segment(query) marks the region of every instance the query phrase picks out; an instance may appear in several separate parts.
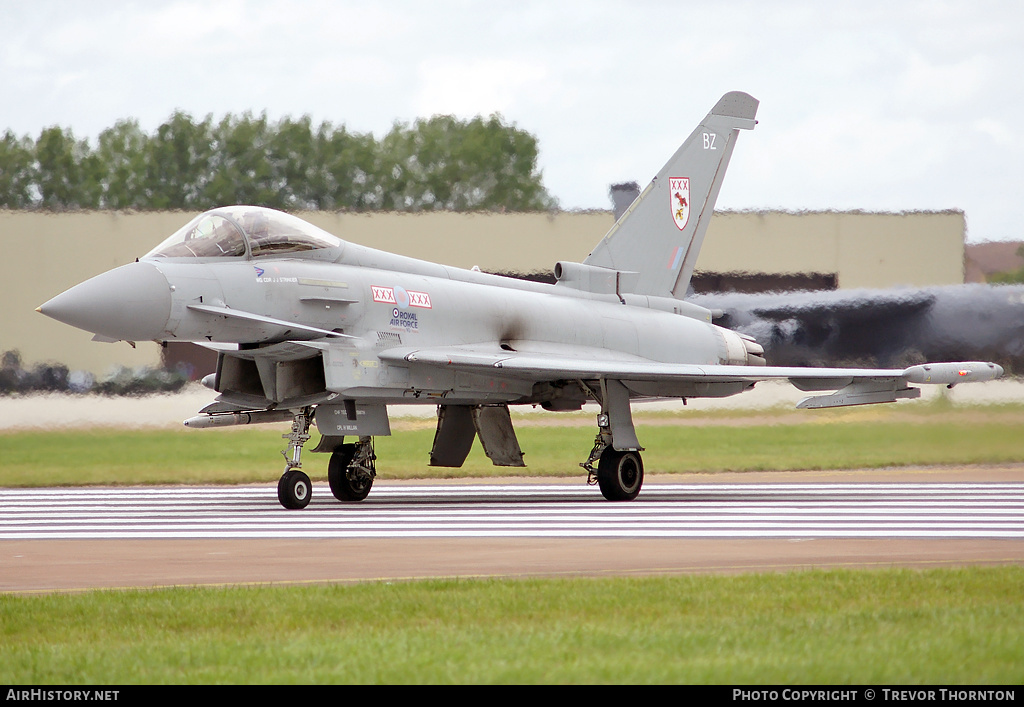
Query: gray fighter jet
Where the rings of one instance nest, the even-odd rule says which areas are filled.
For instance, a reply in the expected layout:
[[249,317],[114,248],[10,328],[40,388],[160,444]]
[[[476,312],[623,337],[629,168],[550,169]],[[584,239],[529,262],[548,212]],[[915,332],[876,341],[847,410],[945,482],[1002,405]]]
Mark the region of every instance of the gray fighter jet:
[[218,351],[217,370],[203,381],[221,395],[186,426],[207,427],[291,420],[285,469],[278,486],[279,501],[287,508],[305,508],[311,497],[310,479],[301,470],[301,451],[314,421],[323,437],[314,451],[331,453],[328,475],[332,493],[342,502],[365,499],[376,475],[372,437],[390,434],[387,405],[417,403],[437,406],[437,427],[429,462],[436,466],[461,467],[477,435],[494,465],[524,466],[508,405],[539,405],[551,411],[579,410],[589,400],[600,404],[596,442],[582,466],[608,500],[631,500],[640,492],[643,476],[642,450],[631,418],[631,399],[725,397],[751,389],[758,380],[786,379],[805,392],[838,391],[806,397],[797,407],[814,408],[887,402],[920,396],[911,383],[954,384],[998,378],[1003,369],[992,363],[939,363],[892,369],[768,367],[754,338],[712,324],[712,311],[683,300],[740,129],[754,129],[758,101],[743,92],[725,94],[583,263],[558,262],[555,285],[528,282],[420,261],[345,242],[293,216],[249,205],[219,208],[200,215],[139,260],[82,283],[40,306],[41,313],[91,332],[101,341],[193,341]]

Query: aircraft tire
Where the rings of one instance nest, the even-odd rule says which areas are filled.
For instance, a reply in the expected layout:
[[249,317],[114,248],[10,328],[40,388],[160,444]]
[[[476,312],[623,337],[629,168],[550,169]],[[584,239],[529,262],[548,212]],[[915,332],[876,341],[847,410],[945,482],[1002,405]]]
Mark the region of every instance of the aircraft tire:
[[332,455],[328,467],[328,479],[331,490],[336,499],[343,502],[356,502],[364,500],[369,493],[373,482],[372,477],[367,479],[350,479],[348,473],[349,465],[355,454],[356,444],[345,444],[338,448]]
[[635,499],[639,493],[643,482],[643,465],[640,453],[633,451],[617,451],[610,447],[602,453],[598,466],[598,483],[602,493],[608,501],[626,501]]
[[296,470],[291,470],[284,473],[278,482],[278,495],[281,505],[287,509],[303,509],[309,504],[312,494],[312,487],[309,477],[303,472]]

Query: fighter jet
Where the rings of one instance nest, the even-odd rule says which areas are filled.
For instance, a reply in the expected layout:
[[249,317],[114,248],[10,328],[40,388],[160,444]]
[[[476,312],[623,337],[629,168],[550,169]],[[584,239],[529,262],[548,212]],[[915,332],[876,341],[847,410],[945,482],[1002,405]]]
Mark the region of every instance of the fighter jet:
[[285,508],[304,508],[313,492],[300,457],[313,423],[322,435],[314,452],[331,453],[327,474],[333,496],[342,501],[360,501],[369,494],[377,470],[372,438],[390,434],[388,405],[415,403],[437,406],[437,425],[429,463],[434,466],[461,467],[476,437],[495,466],[524,467],[508,406],[537,404],[550,411],[580,410],[590,400],[600,404],[595,444],[581,465],[607,500],[633,500],[641,490],[645,470],[630,408],[632,400],[731,396],[750,389],[760,380],[782,379],[813,393],[798,404],[801,409],[888,402],[921,395],[912,383],[954,384],[999,378],[1002,368],[985,362],[923,364],[900,369],[770,367],[755,339],[713,324],[711,310],[683,300],[739,131],[754,129],[758,101],[743,92],[725,94],[582,263],[557,262],[554,285],[529,282],[417,260],[346,242],[294,216],[254,206],[230,206],[201,214],[137,261],[95,277],[49,300],[38,311],[95,334],[99,341],[195,342],[218,351],[217,369],[203,381],[220,395],[186,426],[213,427],[263,422],[292,421],[277,497]]

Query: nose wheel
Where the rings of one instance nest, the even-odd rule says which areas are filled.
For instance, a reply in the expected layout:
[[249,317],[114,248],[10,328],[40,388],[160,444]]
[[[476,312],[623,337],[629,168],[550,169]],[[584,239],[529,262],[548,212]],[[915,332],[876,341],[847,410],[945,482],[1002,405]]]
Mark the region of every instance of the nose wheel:
[[282,506],[287,509],[302,509],[308,505],[312,495],[312,489],[310,479],[304,472],[296,470],[289,470],[284,473],[278,482],[278,497]]

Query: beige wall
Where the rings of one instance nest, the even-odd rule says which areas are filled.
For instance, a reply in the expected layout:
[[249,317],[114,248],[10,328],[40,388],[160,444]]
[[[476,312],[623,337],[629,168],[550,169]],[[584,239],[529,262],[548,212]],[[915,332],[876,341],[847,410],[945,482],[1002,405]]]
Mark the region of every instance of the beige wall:
[[103,375],[116,365],[135,367],[159,365],[159,347],[151,342],[139,343],[136,350],[125,343],[107,344],[91,341],[91,334],[58,322],[33,311],[42,303],[72,286],[100,273],[129,262],[142,255],[184,223],[187,217],[179,213],[124,214],[111,212],[60,214],[0,211],[0,240],[3,244],[5,275],[0,283],[0,299],[3,303],[3,322],[0,328],[0,351],[20,350],[24,366],[52,361]]
[[[960,212],[893,214],[836,213],[719,212],[711,223],[697,267],[700,271],[781,273],[804,272],[837,273],[840,288],[951,284],[963,282],[964,215]],[[142,341],[134,351],[126,343],[104,344],[91,341],[91,335],[49,319],[33,311],[38,305],[82,280],[138,258],[191,218],[189,213],[126,213],[98,212],[59,214],[0,211],[0,234],[6,270],[0,283],[0,301],[4,302],[0,342],[0,352],[18,348],[26,365],[51,360],[104,375],[115,365],[140,366],[159,364],[159,347]],[[367,214],[309,213],[300,215],[345,240],[455,266],[517,272],[549,271],[557,260],[581,261],[613,223],[610,212],[547,214]]]
[[546,214],[464,214],[449,212],[418,214],[376,214],[308,213],[298,215],[347,241],[434,262],[466,268],[476,265],[487,271],[520,272],[551,271],[558,260],[580,261],[585,258],[613,223],[611,212],[594,212]]
[[696,268],[700,271],[780,273],[811,272],[838,274],[838,288],[881,288],[905,285],[917,287],[963,283],[965,219],[961,211],[903,213],[817,212],[793,213],[769,212],[718,212],[710,225]]

